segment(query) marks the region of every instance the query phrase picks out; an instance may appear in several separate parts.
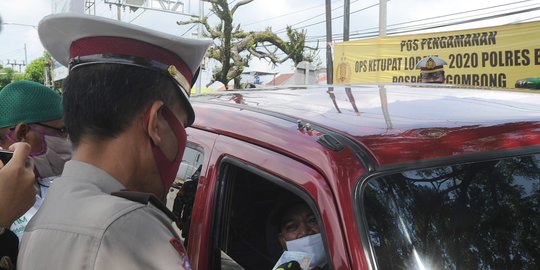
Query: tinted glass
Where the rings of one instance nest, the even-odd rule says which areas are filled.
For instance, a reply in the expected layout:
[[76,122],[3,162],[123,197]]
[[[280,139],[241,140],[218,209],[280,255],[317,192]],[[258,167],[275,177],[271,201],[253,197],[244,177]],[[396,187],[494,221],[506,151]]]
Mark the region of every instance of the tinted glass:
[[362,199],[363,207],[368,227],[369,238],[374,251],[379,269],[540,269],[540,155],[536,155],[478,163],[457,165],[432,169],[411,171],[370,179],[365,188]]

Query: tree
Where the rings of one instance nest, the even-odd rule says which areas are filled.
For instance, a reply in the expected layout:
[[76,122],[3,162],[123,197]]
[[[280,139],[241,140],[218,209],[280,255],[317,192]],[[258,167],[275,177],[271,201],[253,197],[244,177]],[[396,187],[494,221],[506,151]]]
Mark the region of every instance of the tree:
[[50,62],[51,59],[49,54],[46,51],[43,56],[34,60],[26,67],[24,75],[24,80],[29,80],[48,85],[48,82],[45,80],[51,77],[49,76],[45,76],[45,72],[49,72]]
[[[213,78],[207,86],[217,81],[222,83],[227,90],[229,81],[234,80],[234,88],[240,88],[240,77],[245,67],[249,66],[249,61],[252,55],[260,59],[266,59],[275,64],[283,63],[290,58],[295,64],[305,60],[309,61],[314,59],[314,54],[304,54],[305,49],[312,49],[305,46],[305,31],[297,31],[290,27],[287,27],[287,35],[290,41],[285,41],[272,32],[271,27],[261,32],[246,32],[241,30],[239,25],[233,26],[233,18],[234,14],[239,7],[248,4],[254,0],[243,0],[236,3],[231,10],[227,0],[202,0],[212,4],[211,11],[218,17],[220,21],[216,26],[211,27],[208,22],[208,17],[176,22],[180,25],[193,24],[202,24],[205,30],[204,36],[212,38],[216,42],[215,46],[211,47],[208,52],[209,58],[214,59],[219,62],[221,66],[213,70]],[[279,58],[275,55],[278,49],[286,54],[283,58]],[[263,47],[265,51],[258,49]]]
[[1,65],[0,68],[0,89],[4,88],[6,85],[12,82],[20,79],[12,68],[3,68]]

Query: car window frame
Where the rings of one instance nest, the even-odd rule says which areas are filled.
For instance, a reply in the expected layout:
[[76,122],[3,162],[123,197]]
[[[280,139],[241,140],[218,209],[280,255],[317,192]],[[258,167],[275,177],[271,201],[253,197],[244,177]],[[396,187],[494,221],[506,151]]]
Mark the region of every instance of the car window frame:
[[364,248],[364,254],[368,262],[369,269],[379,269],[375,252],[369,236],[368,224],[366,218],[364,204],[364,192],[368,182],[373,179],[411,170],[430,169],[447,166],[453,166],[463,164],[483,162],[530,155],[536,154],[540,154],[540,146],[530,146],[521,148],[507,150],[491,151],[487,152],[441,158],[404,163],[392,164],[373,168],[358,179],[355,185],[353,197],[353,206],[355,214],[355,221],[358,225],[358,234]]

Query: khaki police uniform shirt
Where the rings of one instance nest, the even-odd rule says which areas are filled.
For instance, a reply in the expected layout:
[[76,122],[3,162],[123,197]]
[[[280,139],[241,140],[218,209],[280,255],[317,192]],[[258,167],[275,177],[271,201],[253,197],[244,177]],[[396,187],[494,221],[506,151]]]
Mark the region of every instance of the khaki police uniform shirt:
[[19,253],[17,269],[22,270],[49,269],[53,270],[68,269],[189,269],[186,255],[172,226],[172,220],[164,213],[151,204],[146,205],[109,194],[124,189],[123,185],[101,169],[83,162],[73,160],[66,163],[62,177],[56,179],[39,211],[32,219],[26,228]]

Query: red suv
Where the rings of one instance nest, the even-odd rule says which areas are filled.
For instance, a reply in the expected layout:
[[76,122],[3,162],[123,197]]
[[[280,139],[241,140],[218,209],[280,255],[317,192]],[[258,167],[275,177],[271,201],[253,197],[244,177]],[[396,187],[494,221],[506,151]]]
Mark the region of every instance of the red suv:
[[540,94],[511,91],[464,89],[439,86],[366,85],[346,87],[302,87],[224,92],[193,97],[197,117],[194,126],[188,129],[188,145],[179,177],[187,178],[192,190],[196,190],[194,200],[184,199],[181,227],[193,269],[272,269],[283,251],[277,240],[277,231],[270,221],[278,199],[285,192],[306,202],[313,212],[321,231],[328,269],[540,269]]

